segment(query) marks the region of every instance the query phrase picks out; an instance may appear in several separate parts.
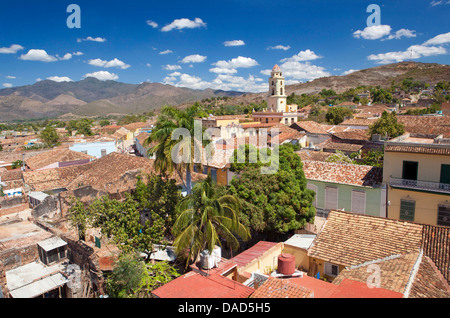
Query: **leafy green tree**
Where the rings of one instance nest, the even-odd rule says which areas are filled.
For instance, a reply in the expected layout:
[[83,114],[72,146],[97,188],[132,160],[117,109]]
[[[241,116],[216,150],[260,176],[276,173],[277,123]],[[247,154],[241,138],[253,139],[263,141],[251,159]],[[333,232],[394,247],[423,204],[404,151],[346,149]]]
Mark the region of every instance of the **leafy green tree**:
[[338,125],[343,122],[346,118],[347,117],[351,117],[353,113],[351,109],[344,107],[334,107],[329,109],[326,115],[326,118],[329,123],[333,125]]
[[278,233],[281,234],[300,229],[308,223],[314,221],[315,209],[312,204],[315,192],[306,188],[306,179],[302,168],[303,165],[299,156],[295,153],[293,148],[282,144],[279,148],[279,161],[278,172],[271,174],[261,174],[261,170],[253,164],[250,164],[241,171],[239,178],[233,178],[229,189],[229,193],[239,198],[242,208],[241,219],[243,224],[248,227],[254,232]]
[[119,258],[114,267],[112,272],[106,280],[106,291],[111,298],[129,298],[134,295],[134,291],[140,287],[142,276],[144,272],[144,263],[134,254],[122,254]]
[[174,245],[177,255],[181,256],[186,255],[186,267],[191,262],[196,260],[201,251],[208,249],[211,253],[216,245],[222,246],[221,240],[225,240],[228,247],[233,250],[237,250],[239,247],[238,237],[244,240],[248,240],[250,236],[248,229],[239,222],[240,207],[239,200],[231,195],[217,196],[217,190],[210,177],[204,181],[196,184],[193,189],[192,193],[184,198],[179,204],[177,208],[178,212],[178,216],[173,229],[173,234],[175,238]]
[[[150,148],[148,152],[149,156],[156,155],[155,164],[155,168],[158,173],[166,173],[170,175],[175,171],[181,177],[189,195],[192,188],[191,175],[195,165],[199,166],[200,164],[194,163],[196,151],[201,150],[202,142],[195,139],[195,124],[194,120],[198,115],[198,107],[195,105],[184,110],[182,110],[172,107],[163,107],[156,123],[149,136],[144,142],[144,145],[157,144]],[[183,132],[188,134],[191,138],[185,138],[181,135],[179,139],[173,138],[175,132]],[[191,152],[183,160],[181,153],[184,148]],[[180,155],[177,159],[180,162],[174,162],[172,155]]]
[[41,131],[40,136],[40,137],[43,141],[46,147],[53,147],[57,145],[59,141],[59,136],[54,128],[50,126],[46,126],[44,130]]
[[89,225],[90,218],[89,215],[89,211],[81,200],[73,198],[71,200],[71,205],[68,211],[68,217],[69,223],[71,227],[77,229],[80,241],[85,239],[86,231]]
[[151,292],[161,286],[169,282],[180,275],[173,266],[166,262],[146,263],[136,254],[121,254],[111,273],[106,280],[106,291],[111,298],[148,298],[152,297]]
[[354,163],[353,160],[343,153],[344,152],[339,151],[335,151],[337,152],[330,156],[325,160],[326,162],[344,164],[342,163],[352,164]]
[[102,127],[110,125],[110,121],[105,119],[104,120],[100,120],[99,125]]
[[133,195],[134,200],[138,203],[138,209],[141,211],[148,211],[163,220],[164,224],[164,236],[167,238],[171,238],[172,232],[172,228],[176,218],[176,207],[181,198],[181,188],[176,185],[176,179],[170,179],[164,175],[158,175],[153,174],[146,176],[147,182],[146,184],[139,175],[138,180]]
[[151,294],[152,291],[168,283],[175,278],[181,276],[172,265],[165,261],[161,262],[157,262],[153,264],[145,264],[141,275],[141,279],[139,284],[135,290],[134,289],[134,294],[139,298],[147,298],[152,297]]
[[395,111],[390,113],[384,111],[379,119],[373,124],[369,126],[369,130],[371,137],[375,134],[379,134],[382,136],[386,136],[389,138],[393,138],[397,137],[401,135],[405,132],[403,124],[398,122],[397,116]]

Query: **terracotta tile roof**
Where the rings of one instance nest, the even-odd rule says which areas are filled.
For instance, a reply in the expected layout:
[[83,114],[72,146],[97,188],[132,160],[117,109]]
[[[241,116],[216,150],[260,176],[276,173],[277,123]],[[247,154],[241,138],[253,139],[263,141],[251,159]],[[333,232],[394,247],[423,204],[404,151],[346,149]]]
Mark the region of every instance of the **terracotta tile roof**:
[[416,153],[427,154],[446,155],[450,155],[450,146],[443,148],[445,147],[438,147],[440,148],[430,146],[430,147],[425,146],[413,145],[406,144],[404,145],[394,145],[387,143],[385,145],[385,151],[392,152],[397,152]]
[[231,259],[232,261],[238,265],[238,267],[244,267],[251,262],[261,256],[272,248],[276,246],[278,243],[264,241],[260,241],[250,248],[242,252]]
[[334,132],[331,134],[337,138],[344,140],[369,140],[369,137],[368,130],[362,129],[349,129],[349,130],[337,132]]
[[420,116],[400,115],[402,116],[397,116],[398,122],[404,124],[405,131],[407,132],[419,134],[432,134],[432,131],[438,127],[445,126],[450,127],[450,116]]
[[376,167],[361,165],[332,163],[320,161],[315,161],[305,160],[303,163],[303,169],[306,179],[320,181],[366,187],[373,187],[382,183],[382,169]]
[[333,155],[333,153],[318,151],[301,150],[301,151],[296,152],[300,157],[302,161],[326,161],[326,160],[329,156]]
[[414,252],[418,252],[421,246],[422,232],[422,225],[414,223],[347,212],[331,210],[323,228],[308,252],[308,256],[312,258],[317,258],[327,262],[347,266],[358,265],[369,261],[382,259],[392,255],[403,254]]
[[95,157],[76,151],[71,150],[66,148],[57,148],[38,154],[26,160],[26,164],[29,168],[33,170],[37,170],[45,167],[51,164],[61,162],[65,162],[76,161],[86,159],[95,159]]
[[423,258],[416,276],[411,288],[409,296],[411,298],[450,298],[450,289],[449,285],[445,279],[442,274],[437,268],[433,261],[429,257],[425,256]]
[[450,283],[450,228],[441,226],[435,226],[424,224],[423,227],[422,237],[424,253],[433,261],[442,273],[446,280]]
[[333,142],[329,139],[315,146],[323,150],[326,149],[344,151],[352,152],[356,152],[362,149],[363,145],[354,144],[350,143]]
[[320,124],[316,122],[312,121],[298,121],[298,122],[291,125],[290,127],[295,129],[298,130],[303,130],[309,133],[316,134],[323,134],[328,135],[328,133],[326,129]]
[[338,286],[338,288],[332,293],[331,298],[402,298],[402,294],[387,289],[381,288],[370,288],[366,282],[360,282],[348,279],[344,279]]
[[249,298],[313,298],[314,294],[312,290],[306,288],[292,282],[288,279],[280,279],[272,277],[269,277]]
[[132,123],[122,126],[126,129],[132,132],[136,131],[137,129],[144,128],[149,126],[147,122],[134,122],[136,123]]
[[375,260],[367,264],[363,263],[354,267],[347,268],[340,272],[338,276],[333,280],[333,284],[339,285],[344,279],[349,279],[365,283],[369,281],[373,272],[369,267],[373,264],[377,265],[380,270],[380,288],[386,289],[400,293],[403,295],[405,293],[411,273],[418,258],[420,253],[416,252],[409,253],[402,255],[392,255],[380,260]]
[[[113,152],[99,159],[93,161],[88,164],[83,165],[37,171],[24,172],[25,183],[29,185],[33,191],[42,191],[60,188],[66,188],[70,190],[76,189],[82,186],[91,186],[95,189],[105,191],[109,193],[114,193],[128,190],[128,188],[134,187],[136,180],[133,176],[140,173],[155,173],[154,166],[154,160],[130,155],[117,153]],[[192,175],[192,180],[197,181],[205,178],[207,176],[194,172]],[[171,177],[177,181],[177,185],[183,182],[176,172]]]
[[375,123],[375,121],[379,118],[368,119],[370,118],[366,118],[364,119],[351,119],[345,120],[341,123],[338,125],[345,126],[367,126],[367,127]]
[[191,271],[154,290],[152,294],[160,298],[248,298],[254,291],[254,289],[216,273],[211,274],[208,276],[204,276],[195,271]]

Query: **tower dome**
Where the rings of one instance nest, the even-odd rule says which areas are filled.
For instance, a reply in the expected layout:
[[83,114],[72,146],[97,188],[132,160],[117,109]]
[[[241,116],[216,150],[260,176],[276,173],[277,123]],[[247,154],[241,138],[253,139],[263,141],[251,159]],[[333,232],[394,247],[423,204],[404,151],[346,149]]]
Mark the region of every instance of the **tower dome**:
[[280,68],[277,64],[273,67],[272,72],[281,72],[281,69]]

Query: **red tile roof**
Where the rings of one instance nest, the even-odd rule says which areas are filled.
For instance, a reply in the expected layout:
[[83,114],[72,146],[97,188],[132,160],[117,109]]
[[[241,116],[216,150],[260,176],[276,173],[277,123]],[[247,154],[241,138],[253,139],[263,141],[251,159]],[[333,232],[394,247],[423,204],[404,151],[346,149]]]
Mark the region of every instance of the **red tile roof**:
[[266,252],[278,244],[278,243],[263,241],[261,241],[256,244],[250,248],[246,250],[232,258],[232,261],[238,265],[238,267],[243,267],[248,264],[252,261],[261,256]]
[[338,288],[332,293],[331,298],[402,298],[403,294],[389,290],[381,288],[371,288],[365,283],[347,279],[344,279],[338,286]]
[[372,187],[381,184],[382,180],[382,169],[375,167],[363,165],[330,163],[331,162],[305,160],[303,163],[303,169],[306,179],[320,181],[367,187]]
[[207,276],[202,275],[195,271],[191,271],[158,288],[151,293],[160,298],[247,298],[254,292],[253,288],[247,286],[218,274],[214,273]]
[[314,292],[309,289],[294,283],[288,279],[281,279],[270,277],[251,295],[251,298],[313,298]]

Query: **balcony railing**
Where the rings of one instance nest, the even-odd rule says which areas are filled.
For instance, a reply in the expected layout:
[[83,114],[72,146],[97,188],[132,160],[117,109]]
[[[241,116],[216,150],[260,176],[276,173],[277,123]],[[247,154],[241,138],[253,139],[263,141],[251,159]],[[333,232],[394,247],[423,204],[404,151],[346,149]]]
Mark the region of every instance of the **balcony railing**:
[[435,182],[427,181],[413,180],[405,179],[390,177],[390,186],[393,187],[409,189],[414,189],[428,191],[450,194],[450,184]]

